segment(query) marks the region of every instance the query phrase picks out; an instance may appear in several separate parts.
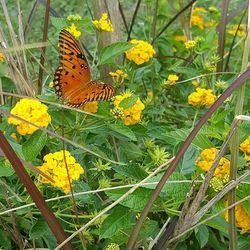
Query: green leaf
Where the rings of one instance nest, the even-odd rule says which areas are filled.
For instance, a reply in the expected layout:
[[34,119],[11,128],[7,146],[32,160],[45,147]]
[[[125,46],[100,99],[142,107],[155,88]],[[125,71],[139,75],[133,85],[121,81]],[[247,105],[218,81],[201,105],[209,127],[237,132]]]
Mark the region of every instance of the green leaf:
[[8,236],[8,235],[4,230],[0,229],[0,246],[4,248],[1,248],[5,250],[9,250],[13,249],[11,247],[11,240]]
[[100,237],[103,238],[109,238],[116,234],[117,233],[124,228],[126,228],[129,226],[133,227],[132,226],[132,221],[130,212],[129,214],[129,209],[125,208],[121,206],[116,206],[112,211],[110,215],[106,218],[101,226],[100,231]]
[[50,230],[47,224],[44,220],[40,219],[34,224],[34,225],[31,229],[29,233],[30,237],[30,239],[39,239],[45,235],[48,234],[48,233]]
[[134,95],[131,96],[124,99],[119,103],[119,107],[126,109],[131,107],[137,102],[138,98],[138,96]]
[[133,141],[137,141],[137,139],[135,135],[131,129],[127,126],[122,123],[118,123],[114,124],[108,124],[108,128],[115,132],[114,133],[110,132],[115,136],[117,135],[115,134],[116,132],[117,133],[126,137]]
[[[166,134],[166,138],[168,143],[173,145],[177,145],[177,144],[182,142],[186,139],[190,132],[190,130],[188,129],[176,129],[175,131],[169,132]],[[214,147],[214,144],[204,135],[200,133],[193,139],[192,144],[199,148],[200,149],[202,149]]]
[[113,43],[107,46],[102,48],[100,52],[99,59],[99,65],[110,63],[112,63],[114,58],[120,55],[126,51],[133,47],[133,46],[131,43],[127,42],[115,42],[117,43]]
[[138,161],[143,155],[143,153],[139,147],[134,143],[133,142],[121,141],[120,144],[120,149],[122,156],[128,160],[136,160]]
[[204,225],[202,225],[198,227],[198,231],[195,236],[196,236],[196,238],[199,243],[201,249],[203,249],[204,245],[205,246],[208,241],[209,237],[209,232],[206,226]]
[[143,170],[140,166],[116,166],[112,168],[118,173],[130,178],[138,180],[142,180],[144,178],[148,176],[147,172]]
[[66,19],[64,18],[60,18],[51,16],[50,19],[52,24],[57,30],[61,30],[67,26],[68,26],[68,23]]
[[[140,188],[135,191],[122,201],[119,203],[122,205],[130,208],[134,210],[135,211],[141,211],[147,203],[147,201],[150,196],[152,191],[148,189],[144,188]],[[128,191],[128,189],[121,189],[117,190],[111,190],[106,192],[106,193],[112,200],[116,200],[121,197],[124,193]]]
[[6,162],[6,160],[5,159],[1,159],[0,162],[0,177],[7,177],[12,175],[16,172],[14,170],[10,164],[11,163]]
[[40,152],[45,145],[47,141],[47,134],[44,132],[39,130],[30,136],[30,137],[23,145],[22,149],[26,160],[29,161],[33,161]]

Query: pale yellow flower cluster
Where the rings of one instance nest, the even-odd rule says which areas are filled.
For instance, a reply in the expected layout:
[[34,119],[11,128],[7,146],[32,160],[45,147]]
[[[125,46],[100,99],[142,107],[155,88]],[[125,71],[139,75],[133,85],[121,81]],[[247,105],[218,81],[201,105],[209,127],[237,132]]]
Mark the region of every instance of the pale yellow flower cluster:
[[244,152],[245,156],[244,155],[245,160],[250,161],[250,136],[240,144],[240,150]]
[[170,76],[169,74],[167,80],[164,81],[164,85],[171,85],[169,86],[174,85],[176,84],[176,80],[177,82],[179,79],[179,77],[178,76],[174,74],[170,74]]
[[132,61],[138,65],[142,64],[150,60],[155,54],[156,53],[152,45],[150,43],[140,40],[134,39],[129,42],[135,46],[129,50],[125,53],[128,60]]
[[108,14],[107,13],[103,13],[100,19],[98,20],[93,20],[92,22],[98,30],[103,31],[109,32],[113,32],[114,31],[113,26],[111,22],[108,17]]
[[193,106],[199,106],[197,107],[203,106],[210,107],[216,100],[216,96],[213,94],[211,89],[197,88],[196,87],[196,91],[189,95],[188,98],[188,103]]
[[128,77],[128,73],[127,75],[124,71],[117,69],[119,70],[117,70],[114,72],[109,72],[109,75],[113,77],[112,78],[113,82],[117,85],[115,86],[119,86],[122,82],[123,84],[124,79]]
[[84,104],[83,108],[82,109],[87,112],[92,113],[96,113],[98,110],[98,104],[95,100],[95,102],[91,102]]
[[198,41],[193,40],[189,40],[185,42],[185,45],[186,49],[190,50],[194,48],[196,46],[197,42]]
[[68,21],[78,21],[82,20],[82,17],[78,14],[74,14],[76,15],[69,15],[67,18]]
[[134,105],[128,108],[125,108],[125,109],[119,106],[119,105],[123,100],[132,96],[132,93],[127,91],[127,92],[124,93],[120,95],[115,96],[114,104],[115,108],[111,110],[111,112],[114,116],[116,118],[121,118],[125,125],[133,125],[139,123],[141,120],[141,113],[144,109],[145,107],[143,103],[141,101],[138,97]]
[[66,194],[70,191],[70,187],[65,161],[66,160],[70,178],[70,180],[71,184],[73,180],[77,180],[81,177],[79,176],[84,173],[84,169],[83,168],[80,164],[76,162],[75,158],[71,155],[69,151],[65,151],[65,159],[64,156],[63,150],[56,152],[45,155],[43,159],[44,161],[43,165],[39,167],[40,170],[51,178],[52,178],[54,182],[50,182],[47,178],[43,177],[41,177],[41,182],[46,183],[48,183],[55,187],[61,188]]
[[81,32],[79,30],[78,31],[76,26],[73,22],[71,25],[72,26],[66,27],[66,30],[70,32],[75,38],[77,38],[81,36]]
[[[239,204],[235,206],[235,212],[236,222],[236,226],[241,229],[240,235],[241,234],[247,233],[250,229],[250,215],[245,211],[244,207],[240,204]],[[228,210],[225,214],[225,220],[228,221]],[[226,208],[228,206],[228,202],[226,200],[225,205]]]
[[[48,107],[40,102],[41,101],[30,99],[24,98],[17,102],[10,112],[13,115],[15,115],[38,126],[43,127],[47,127],[51,121],[51,118],[47,111],[48,111]],[[8,121],[9,124],[13,124],[17,126],[17,132],[21,135],[33,134],[38,128],[25,122],[9,116]]]

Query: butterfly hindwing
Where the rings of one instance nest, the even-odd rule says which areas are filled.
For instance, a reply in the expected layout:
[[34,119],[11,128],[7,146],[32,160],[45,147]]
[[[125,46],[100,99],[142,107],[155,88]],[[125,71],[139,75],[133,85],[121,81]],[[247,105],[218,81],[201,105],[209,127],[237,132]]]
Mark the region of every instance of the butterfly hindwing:
[[67,104],[76,107],[82,106],[85,103],[92,101],[101,100],[105,100],[109,99],[113,96],[114,90],[110,85],[104,84],[99,84],[91,80],[90,69],[86,58],[78,42],[71,33],[65,30],[62,30],[59,35],[59,43],[60,51],[59,62],[59,66],[56,71],[54,77],[54,87],[58,95],[62,97]]

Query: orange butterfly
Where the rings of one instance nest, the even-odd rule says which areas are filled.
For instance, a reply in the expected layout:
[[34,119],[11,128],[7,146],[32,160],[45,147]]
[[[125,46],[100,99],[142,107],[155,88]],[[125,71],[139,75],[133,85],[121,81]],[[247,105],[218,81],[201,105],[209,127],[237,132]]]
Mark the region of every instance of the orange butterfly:
[[112,86],[105,84],[99,84],[95,81],[91,80],[90,69],[88,63],[79,43],[72,34],[65,30],[62,30],[59,35],[59,46],[60,48],[59,65],[54,75],[53,85],[55,89],[58,96],[62,97],[65,102],[70,106],[75,107],[79,107],[84,105],[85,103],[94,101],[103,100],[107,100],[113,97],[114,93],[114,90]]

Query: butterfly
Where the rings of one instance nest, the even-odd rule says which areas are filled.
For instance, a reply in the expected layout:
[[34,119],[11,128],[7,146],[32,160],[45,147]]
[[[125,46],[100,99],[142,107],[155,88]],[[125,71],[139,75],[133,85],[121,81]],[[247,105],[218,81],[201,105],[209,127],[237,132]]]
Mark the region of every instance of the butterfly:
[[114,94],[114,90],[113,87],[107,84],[101,84],[91,79],[90,68],[88,64],[87,60],[81,47],[79,43],[71,33],[63,29],[59,35],[59,65],[54,75],[53,85],[58,96],[61,97],[66,104],[72,107],[80,107],[89,102],[97,101],[102,100],[102,101],[107,100],[112,98]]

